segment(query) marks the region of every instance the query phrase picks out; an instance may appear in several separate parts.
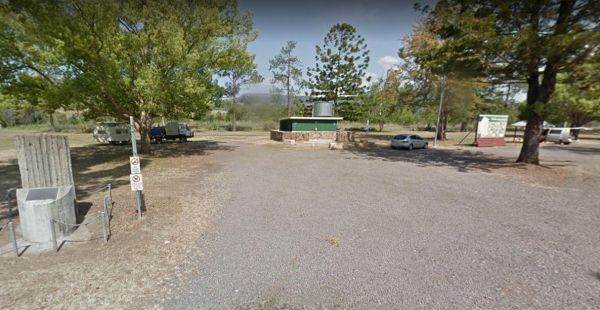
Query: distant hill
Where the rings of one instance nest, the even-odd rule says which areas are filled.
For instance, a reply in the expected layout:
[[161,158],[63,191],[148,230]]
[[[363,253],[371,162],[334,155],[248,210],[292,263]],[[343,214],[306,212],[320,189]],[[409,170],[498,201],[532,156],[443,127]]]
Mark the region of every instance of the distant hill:
[[[238,101],[245,104],[250,105],[266,104],[273,105],[286,105],[286,100],[285,96],[280,96],[274,95],[270,93],[246,93],[239,96]],[[307,97],[305,96],[297,96],[295,97],[302,101],[305,101]]]

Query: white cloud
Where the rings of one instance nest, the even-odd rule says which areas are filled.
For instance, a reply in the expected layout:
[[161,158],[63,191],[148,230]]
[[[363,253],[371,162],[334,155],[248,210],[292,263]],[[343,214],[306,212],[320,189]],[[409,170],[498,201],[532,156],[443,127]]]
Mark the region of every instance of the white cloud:
[[382,57],[376,62],[379,64],[386,70],[387,70],[393,66],[398,64],[400,63],[400,59],[397,57],[387,55],[387,56]]

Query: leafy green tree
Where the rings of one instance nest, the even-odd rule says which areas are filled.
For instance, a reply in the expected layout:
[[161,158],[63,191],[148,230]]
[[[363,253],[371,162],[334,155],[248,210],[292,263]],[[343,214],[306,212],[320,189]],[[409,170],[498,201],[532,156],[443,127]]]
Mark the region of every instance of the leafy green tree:
[[[439,38],[431,31],[424,22],[418,22],[414,28],[412,33],[402,39],[404,45],[398,50],[398,55],[401,60],[399,67],[399,78],[405,90],[404,101],[410,101],[409,104],[417,115],[420,121],[426,123],[426,129],[431,131],[432,125],[436,123],[438,115],[438,109],[441,91],[441,81],[442,77],[438,74],[436,68],[428,62],[422,61],[422,54],[427,55],[428,51],[438,48],[440,44]],[[445,128],[444,123],[447,119],[443,109],[440,117],[442,121],[442,128]],[[445,137],[445,131],[438,131],[438,139],[442,141]]]
[[588,63],[580,66],[570,74],[559,74],[556,87],[555,93],[550,102],[550,111],[547,117],[550,121],[556,123],[569,122],[572,127],[580,127],[593,120],[600,120],[600,84],[596,81],[600,81],[599,65],[597,63]]
[[352,25],[343,23],[334,25],[326,35],[322,46],[316,46],[316,64],[314,68],[308,68],[307,74],[308,78],[307,86],[310,90],[310,95],[313,100],[334,101],[337,114],[350,120],[357,120],[360,108],[355,99],[365,91],[365,87],[362,82],[369,60],[369,51],[363,37],[359,35]]
[[269,61],[270,65],[269,69],[273,75],[271,82],[276,85],[277,85],[285,91],[287,103],[287,116],[290,117],[292,113],[292,98],[300,86],[302,81],[301,61],[295,56],[292,53],[296,46],[296,41],[288,41],[285,46],[281,48],[280,54],[277,55]]
[[[227,38],[234,36],[246,36],[252,32],[252,21],[249,15],[240,14],[236,1],[214,1],[202,2],[178,0],[172,1],[67,1],[53,2],[37,0],[1,1],[2,32],[14,34],[15,38],[3,36],[0,40],[0,46],[17,47],[27,49],[27,53],[37,53],[57,64],[51,70],[39,72],[28,66],[27,57],[15,58],[2,65],[2,72],[9,70],[10,82],[20,75],[42,76],[49,71],[58,85],[56,98],[69,99],[63,102],[75,103],[74,107],[84,111],[87,117],[111,116],[121,120],[134,116],[136,128],[141,136],[141,152],[145,153],[150,151],[148,132],[156,116],[174,118],[204,113],[214,99],[221,96],[222,90],[213,80],[213,76],[222,68],[229,68],[237,55],[247,53],[238,49],[246,46],[232,46]],[[36,27],[27,27],[29,22]]]
[[539,164],[539,146],[545,112],[554,93],[558,74],[562,72],[567,72],[588,59],[598,48],[600,33],[600,8],[594,0],[541,0],[537,1],[473,0],[445,0],[437,3],[429,15],[427,21],[432,31],[440,37],[442,43],[439,47],[423,54],[421,59],[448,72],[467,72],[472,75],[478,73],[492,82],[525,82],[527,86],[527,101],[525,117],[528,121],[520,154],[517,161],[526,163]]
[[231,131],[237,131],[237,116],[244,110],[239,105],[237,101],[237,97],[243,85],[254,84],[259,83],[263,81],[263,77],[258,74],[254,60],[255,56],[246,52],[247,44],[255,39],[257,34],[253,33],[246,36],[238,36],[230,38],[230,45],[231,49],[228,52],[229,56],[222,65],[220,71],[220,75],[228,80],[225,85],[225,95],[231,98],[229,105],[229,112],[231,123]]
[[[25,110],[34,107],[38,108],[48,115],[52,129],[55,128],[52,115],[54,111],[68,102],[68,98],[61,96],[64,85],[61,81],[62,72],[61,67],[65,61],[64,56],[57,48],[57,44],[49,35],[50,31],[45,22],[38,20],[35,16],[43,13],[49,20],[58,16],[56,7],[50,7],[47,11],[41,12],[44,8],[37,6],[28,6],[28,3],[9,3],[0,4],[0,91],[15,98]],[[22,8],[26,7],[31,11],[28,12]],[[20,106],[14,106],[18,110]]]
[[400,103],[400,82],[398,78],[396,70],[390,69],[392,70],[388,70],[386,78],[379,80],[373,82],[364,96],[363,102],[367,108],[367,115],[369,120],[379,125],[379,132],[383,131],[385,124],[394,120],[396,112],[401,108]]

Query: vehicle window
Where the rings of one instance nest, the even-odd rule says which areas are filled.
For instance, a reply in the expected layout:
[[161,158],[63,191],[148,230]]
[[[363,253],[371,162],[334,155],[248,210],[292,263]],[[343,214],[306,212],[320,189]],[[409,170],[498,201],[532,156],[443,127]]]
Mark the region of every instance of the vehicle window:
[[396,140],[402,140],[407,138],[407,136],[405,135],[397,135],[393,138]]
[[550,134],[560,134],[563,132],[560,130],[550,130]]
[[413,139],[418,140],[422,140],[422,138],[420,136],[416,135],[415,136],[414,134]]

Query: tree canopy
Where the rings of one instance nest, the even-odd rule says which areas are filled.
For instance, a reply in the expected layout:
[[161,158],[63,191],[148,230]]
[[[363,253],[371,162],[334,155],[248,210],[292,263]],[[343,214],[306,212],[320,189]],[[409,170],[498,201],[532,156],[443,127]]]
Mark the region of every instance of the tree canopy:
[[68,1],[56,2],[27,0],[23,1],[7,1],[0,4],[0,30],[3,34],[0,43],[2,86],[5,91],[10,87],[37,87],[43,91],[43,99],[50,105],[55,104],[84,111],[87,117],[109,116],[121,119],[133,116],[142,137],[142,152],[148,148],[147,132],[155,116],[179,117],[206,111],[212,100],[221,96],[222,90],[213,78],[220,69],[231,67],[245,53],[245,45],[231,45],[230,37],[252,37],[252,21],[249,15],[239,13],[236,1],[154,1],[150,2],[128,1]]
[[493,1],[475,0],[444,0],[437,3],[427,18],[427,26],[440,38],[442,45],[421,55],[421,60],[446,72],[468,76],[478,76],[486,79],[492,83],[527,83],[527,107],[524,115],[528,122],[520,155],[518,161],[528,163],[539,164],[539,145],[544,112],[555,90],[557,74],[571,70],[598,51],[600,34],[599,27],[600,8],[594,1],[588,0]]

